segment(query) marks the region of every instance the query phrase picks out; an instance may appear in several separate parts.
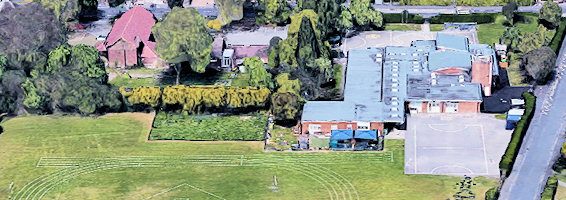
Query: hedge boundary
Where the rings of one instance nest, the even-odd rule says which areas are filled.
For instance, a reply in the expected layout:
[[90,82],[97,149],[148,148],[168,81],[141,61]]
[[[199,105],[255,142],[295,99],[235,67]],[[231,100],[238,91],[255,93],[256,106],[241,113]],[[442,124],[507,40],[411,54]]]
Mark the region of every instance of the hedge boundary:
[[[402,23],[402,14],[398,13],[383,13],[383,19],[384,23]],[[426,21],[425,20],[422,15],[409,14],[407,23],[416,24],[422,24]]]
[[550,176],[552,177],[549,177],[546,184],[542,194],[541,195],[541,200],[554,200],[555,195],[557,190],[558,185],[558,181],[556,177],[554,176]]
[[446,22],[476,22],[477,24],[488,23],[493,23],[495,20],[496,16],[500,15],[500,13],[477,13],[473,14],[460,14],[456,15],[450,14],[441,14],[433,17],[428,20],[432,24],[443,24]]
[[564,38],[564,33],[566,29],[566,19],[562,18],[561,22],[560,22],[559,26],[556,30],[556,32],[550,43],[549,47],[554,50],[556,54],[558,54],[560,50],[562,42],[563,42]]
[[511,139],[501,160],[499,164],[499,167],[501,171],[502,175],[507,176],[511,172],[513,165],[518,153],[527,130],[528,130],[529,124],[534,114],[536,98],[533,94],[529,93],[523,93],[522,95],[525,100],[525,111],[523,115],[517,124],[512,134]]

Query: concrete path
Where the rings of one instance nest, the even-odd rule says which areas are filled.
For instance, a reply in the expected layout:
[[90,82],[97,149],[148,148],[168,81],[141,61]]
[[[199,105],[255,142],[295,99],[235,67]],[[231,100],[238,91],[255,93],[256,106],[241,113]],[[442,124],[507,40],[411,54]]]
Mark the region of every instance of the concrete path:
[[430,32],[430,23],[425,23],[421,25],[421,30],[425,32]]
[[547,179],[552,173],[552,166],[559,155],[560,149],[564,139],[566,128],[566,103],[563,102],[566,97],[566,84],[564,71],[566,71],[566,43],[562,43],[562,45],[557,62],[557,74],[555,80],[546,86],[537,88],[535,92],[537,96],[537,108],[517,157],[510,175],[504,183],[502,187],[499,200],[528,200],[539,199],[545,185]]

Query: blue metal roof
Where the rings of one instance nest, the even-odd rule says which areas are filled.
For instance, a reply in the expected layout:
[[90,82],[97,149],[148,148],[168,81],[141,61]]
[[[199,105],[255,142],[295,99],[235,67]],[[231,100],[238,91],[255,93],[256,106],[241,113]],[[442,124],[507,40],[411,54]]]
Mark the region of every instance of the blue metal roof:
[[357,130],[356,129],[354,138],[361,139],[377,139],[377,131],[375,130]]
[[343,140],[352,139],[353,137],[353,130],[349,129],[344,129],[346,130],[332,130],[331,135],[331,139],[336,140]]
[[441,70],[449,68],[460,68],[466,71],[470,71],[472,66],[471,64],[472,62],[471,53],[462,51],[435,51],[430,53],[429,52],[428,63],[428,67],[429,71],[433,72],[434,71]]
[[469,44],[468,41],[467,37],[460,36],[441,33],[437,33],[436,39],[436,43],[437,47],[442,48],[446,48],[456,50],[468,51]]

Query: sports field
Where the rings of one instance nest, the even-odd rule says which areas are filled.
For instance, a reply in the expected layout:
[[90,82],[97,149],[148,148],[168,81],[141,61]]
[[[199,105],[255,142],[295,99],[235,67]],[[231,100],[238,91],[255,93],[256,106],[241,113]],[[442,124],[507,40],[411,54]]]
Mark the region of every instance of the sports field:
[[[456,192],[454,185],[461,178],[448,176],[414,175],[404,175],[403,140],[386,140],[386,152],[279,153],[262,152],[262,142],[146,142],[153,115],[149,114],[133,113],[103,115],[97,118],[79,117],[34,116],[11,119],[2,123],[5,131],[0,137],[0,198],[25,199],[304,199],[448,199]],[[498,183],[493,179],[477,178],[475,191],[482,200],[484,191]],[[274,175],[278,185],[274,187]],[[10,193],[9,188],[13,181]]]

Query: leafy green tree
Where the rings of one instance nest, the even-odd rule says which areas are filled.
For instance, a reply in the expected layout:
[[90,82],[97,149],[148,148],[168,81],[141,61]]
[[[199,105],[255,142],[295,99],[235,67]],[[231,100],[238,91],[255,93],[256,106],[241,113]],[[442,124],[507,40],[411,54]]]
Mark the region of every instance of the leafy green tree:
[[40,107],[43,102],[42,98],[38,94],[34,84],[29,80],[31,79],[27,79],[21,86],[24,92],[25,97],[23,103],[26,107],[36,109],[40,108]]
[[353,22],[352,15],[348,9],[342,6],[341,5],[341,10],[340,14],[337,19],[338,20],[336,23],[337,28],[340,33],[345,34],[347,31],[352,29],[353,27]]
[[98,50],[92,46],[88,46],[82,44],[71,47],[71,61],[73,65],[77,65],[80,69],[82,74],[90,78],[93,78],[99,80],[104,83],[107,81],[107,76],[104,65],[98,54]]
[[553,29],[554,28],[558,27],[560,20],[562,12],[562,10],[560,6],[556,2],[552,1],[545,1],[541,9],[540,10],[539,16],[539,20],[548,27]]
[[272,69],[277,67],[279,65],[280,61],[279,55],[280,49],[280,48],[279,44],[282,39],[279,37],[273,37],[270,41],[270,46],[268,50],[268,67]]
[[22,70],[6,70],[0,78],[0,114],[5,113],[16,113],[23,110],[23,106],[24,93],[21,87],[21,83],[22,85],[26,79],[25,74]]
[[6,57],[1,55],[0,56],[0,79],[2,76],[3,72],[7,69],[8,65],[7,61],[8,63],[8,61]]
[[499,39],[499,42],[508,46],[509,51],[517,51],[519,50],[518,47],[521,40],[522,35],[520,31],[517,27],[506,27],[502,35]]
[[528,73],[526,74],[539,84],[545,84],[555,67],[556,61],[556,55],[552,49],[547,46],[535,49],[523,55],[522,58],[520,68],[525,70]]
[[298,33],[298,54],[297,58],[299,66],[307,66],[308,62],[309,62],[319,57],[319,48],[316,35],[312,26],[309,19],[305,16],[303,16],[300,29]]
[[175,64],[175,68],[177,72],[176,84],[179,84],[179,79],[181,71],[181,62],[189,62],[191,69],[196,72],[201,73],[205,72],[206,67],[210,61],[210,54],[212,50],[212,45],[213,39],[206,26],[205,19],[199,14],[195,8],[184,8],[174,7],[164,20],[154,25],[153,31],[156,41],[156,45],[155,50],[160,57],[170,63]]
[[47,9],[51,10],[59,20],[62,24],[69,25],[77,22],[78,18],[84,15],[89,14],[96,14],[97,10],[98,2],[97,0],[40,0],[41,4]]
[[321,32],[321,36],[322,35],[324,39],[328,34],[336,31],[337,22],[336,20],[340,13],[340,0],[298,0],[298,6],[299,10],[309,9],[313,10],[317,13],[318,17],[318,28]]
[[301,110],[300,111],[303,101],[304,101],[299,94],[301,87],[301,83],[298,79],[290,80],[290,74],[286,73],[281,73],[276,78],[277,88],[278,86],[277,92],[273,94],[272,101],[272,111],[274,115],[276,120],[283,121],[291,121],[296,120]]
[[67,45],[62,45],[57,48],[53,50],[49,53],[49,55],[45,69],[40,72],[45,73],[52,73],[61,67],[67,65],[70,60],[69,56],[70,56],[71,52],[71,48]]
[[245,1],[246,0],[215,0],[215,3],[217,7],[218,13],[218,19],[221,23],[223,25],[229,24],[234,20],[239,20],[243,18],[243,8]]
[[283,24],[287,22],[291,14],[291,8],[287,4],[287,0],[259,0],[259,4],[257,8],[256,24],[260,25],[271,24]]
[[167,5],[168,3],[169,8],[173,9],[175,7],[179,7],[183,8],[183,4],[184,0],[167,0]]
[[507,19],[510,23],[511,24],[515,23],[514,22],[514,19],[515,13],[518,8],[517,4],[515,2],[511,2],[506,5],[502,7],[502,13]]
[[255,56],[250,58],[247,57],[242,60],[244,60],[243,64],[248,70],[249,68],[250,78],[248,81],[249,85],[255,87],[263,87],[272,88],[273,84],[271,78],[272,78],[271,74],[266,71],[263,61],[259,58],[259,57]]
[[552,40],[546,37],[546,33],[547,29],[542,25],[539,25],[536,32],[529,32],[525,33],[521,39],[521,41],[518,45],[517,47],[520,52],[525,53],[526,53],[540,47],[547,45]]
[[372,25],[380,29],[383,25],[383,16],[381,12],[375,10],[372,6],[370,0],[352,0],[351,4],[349,8],[350,11],[356,23],[360,26],[367,26],[371,24]]
[[28,75],[34,69],[39,67],[43,68],[49,52],[62,44],[67,40],[63,29],[54,14],[44,9],[40,3],[33,2],[19,7],[15,9],[6,10],[0,13],[0,19],[3,19],[0,29],[0,55],[6,56],[11,69],[25,70]]

